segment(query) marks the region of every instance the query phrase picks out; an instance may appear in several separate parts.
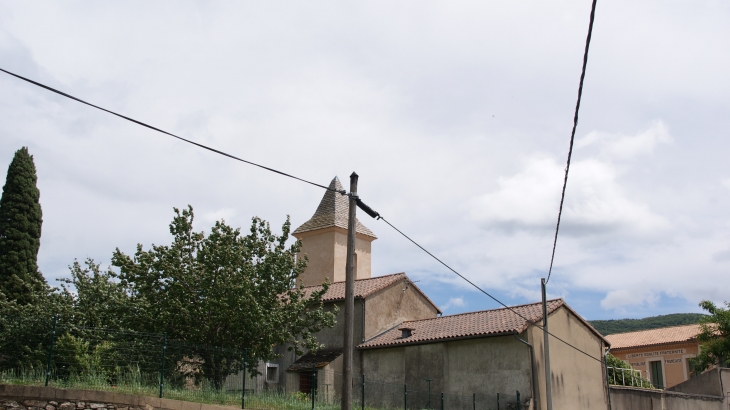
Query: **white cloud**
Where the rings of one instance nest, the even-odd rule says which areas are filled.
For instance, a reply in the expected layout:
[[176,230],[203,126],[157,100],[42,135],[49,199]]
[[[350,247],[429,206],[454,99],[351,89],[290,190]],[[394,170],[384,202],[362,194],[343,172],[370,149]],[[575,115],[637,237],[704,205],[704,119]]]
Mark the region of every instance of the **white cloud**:
[[617,310],[625,313],[630,308],[639,309],[643,306],[653,307],[659,299],[658,295],[654,291],[643,289],[633,289],[623,289],[610,291],[606,294],[605,298],[601,300],[600,305],[605,309]]
[[461,308],[466,307],[466,303],[463,298],[464,297],[451,297],[448,302],[442,305],[441,308],[442,312],[452,308]]
[[577,140],[574,148],[579,149],[593,146],[597,146],[603,154],[613,157],[623,159],[629,159],[641,154],[648,154],[652,153],[656,146],[663,143],[671,143],[672,141],[668,126],[662,120],[655,120],[647,129],[634,135],[604,133],[604,132],[595,131],[591,132],[583,138]]
[[[650,235],[660,232],[669,226],[669,221],[651,210],[648,205],[632,199],[620,183],[620,173],[614,164],[594,158],[575,161],[571,166],[561,224],[561,232],[568,235],[593,235],[620,230],[627,234]],[[535,155],[526,159],[522,170],[515,175],[497,178],[497,189],[481,196],[472,202],[472,215],[486,227],[502,229],[508,231],[521,230],[547,232],[554,230],[557,217],[565,168],[552,157]]]

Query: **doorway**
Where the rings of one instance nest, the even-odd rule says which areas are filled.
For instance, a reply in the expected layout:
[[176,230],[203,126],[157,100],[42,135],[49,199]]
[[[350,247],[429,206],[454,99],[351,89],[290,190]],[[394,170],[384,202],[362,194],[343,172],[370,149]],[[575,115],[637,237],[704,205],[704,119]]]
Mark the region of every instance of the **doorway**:
[[652,361],[650,363],[651,381],[654,386],[661,389],[664,389],[663,376],[662,361]]

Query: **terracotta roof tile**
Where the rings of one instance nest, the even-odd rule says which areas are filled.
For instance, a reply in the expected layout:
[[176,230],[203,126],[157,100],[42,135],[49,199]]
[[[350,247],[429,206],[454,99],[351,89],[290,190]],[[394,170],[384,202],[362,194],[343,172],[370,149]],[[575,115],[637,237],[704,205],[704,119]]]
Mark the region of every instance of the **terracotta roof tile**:
[[331,348],[329,349],[321,349],[314,353],[310,351],[301,357],[288,367],[286,371],[299,371],[316,368],[322,368],[343,354],[343,349],[339,348]]
[[[411,286],[427,300],[436,310],[439,314],[442,313],[433,301],[411,281],[405,273],[398,273],[364,279],[354,280],[354,298],[365,298],[400,281],[409,281]],[[344,300],[345,292],[345,281],[331,283],[327,291],[323,296],[323,302],[332,302]],[[321,285],[303,287],[306,297],[310,296],[312,292],[323,289]]]
[[[328,189],[324,195],[317,209],[312,217],[306,222],[294,230],[293,234],[297,234],[315,230],[333,227],[348,228],[349,212],[349,204],[348,197]],[[377,238],[373,232],[366,227],[356,218],[356,232],[373,238]],[[344,190],[337,176],[330,183],[329,188],[338,190]]]
[[622,333],[608,335],[604,337],[611,343],[611,350],[632,348],[673,343],[693,341],[701,331],[699,323],[698,324],[685,325]]
[[[364,279],[355,280],[354,294],[356,298],[365,298],[376,292],[389,286],[396,282],[407,279],[406,273],[397,273],[394,274]],[[331,283],[327,291],[323,296],[322,300],[325,302],[344,300],[345,294],[345,281]],[[323,288],[320,284],[313,286],[304,287],[305,294],[307,297],[314,292]]]
[[[507,308],[473,312],[413,321],[407,321],[361,344],[357,348],[373,348],[432,341],[510,333],[520,333],[529,327],[530,323]],[[511,309],[533,322],[542,319],[542,304],[540,302],[510,307]],[[550,314],[565,303],[562,299],[548,300],[548,311]],[[407,328],[413,329],[410,337],[402,338],[400,329]]]

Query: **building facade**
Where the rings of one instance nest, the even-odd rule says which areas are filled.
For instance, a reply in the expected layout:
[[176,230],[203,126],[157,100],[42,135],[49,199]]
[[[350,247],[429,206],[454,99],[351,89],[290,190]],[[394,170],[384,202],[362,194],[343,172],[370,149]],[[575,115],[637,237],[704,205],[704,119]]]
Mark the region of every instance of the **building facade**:
[[699,353],[700,347],[695,337],[700,333],[700,325],[696,324],[686,325],[608,335],[606,338],[611,345],[611,353],[618,358],[630,364],[633,369],[641,371],[642,376],[650,380],[655,387],[662,388],[669,388],[679,384],[697,375],[690,360]]
[[[540,303],[447,316],[403,273],[371,277],[372,242],[377,238],[372,231],[357,220],[354,330],[355,348],[353,367],[356,383],[356,396],[364,394],[368,403],[389,407],[404,407],[410,390],[430,391],[461,399],[445,407],[454,408],[472,408],[478,394],[485,397],[499,393],[520,393],[524,408],[547,409],[543,333],[541,328],[542,310]],[[341,388],[346,240],[349,204],[346,197],[334,191],[343,190],[339,180],[335,177],[313,216],[292,233],[302,242],[301,258],[307,256],[308,266],[299,279],[306,292],[317,291],[325,280],[332,283],[323,298],[325,309],[332,311],[339,307],[334,328],[321,330],[316,336],[324,348],[298,356],[283,346],[276,346],[277,360],[266,364],[266,388],[309,393],[315,383],[320,396],[336,399]],[[561,299],[548,301],[548,315],[552,337],[550,347],[553,408],[607,409],[608,384],[602,358],[609,343]],[[409,402],[406,408],[436,408],[437,402]],[[369,385],[361,386],[363,375]]]

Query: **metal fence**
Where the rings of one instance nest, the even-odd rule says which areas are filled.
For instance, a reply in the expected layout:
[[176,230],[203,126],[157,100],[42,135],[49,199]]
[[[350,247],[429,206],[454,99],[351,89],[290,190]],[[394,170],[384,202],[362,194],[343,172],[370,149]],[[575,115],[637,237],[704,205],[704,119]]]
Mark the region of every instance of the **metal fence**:
[[[97,328],[88,328],[53,322],[23,323],[1,320],[0,329],[4,337],[0,339],[0,383],[38,385],[108,391],[207,403],[240,406],[244,408],[270,409],[283,408],[294,410],[339,408],[342,374],[323,368],[296,373],[297,380],[289,379],[293,374],[278,377],[285,382],[274,389],[266,380],[267,364],[249,356],[246,350],[194,345],[168,339],[164,333],[147,333]],[[494,394],[441,392],[430,389],[431,383],[425,381],[418,387],[378,379],[389,375],[370,377],[362,374],[353,380],[353,409],[401,409],[406,410],[439,409],[488,410],[527,409],[529,400],[520,397],[520,392]],[[256,372],[248,372],[255,366]]]

